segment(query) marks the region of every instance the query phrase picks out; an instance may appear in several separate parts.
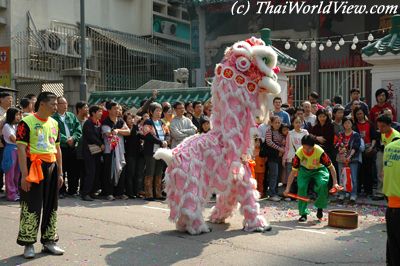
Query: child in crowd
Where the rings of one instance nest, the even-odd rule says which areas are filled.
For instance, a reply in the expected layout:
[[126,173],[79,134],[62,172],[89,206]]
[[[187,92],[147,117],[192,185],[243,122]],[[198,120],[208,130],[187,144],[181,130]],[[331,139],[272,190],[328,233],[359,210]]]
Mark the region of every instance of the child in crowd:
[[[280,130],[280,132],[284,139],[284,148],[286,145],[286,139],[288,135],[290,130],[290,126],[288,124],[284,123],[282,123]],[[286,171],[285,167],[280,167],[280,179],[283,186],[286,186],[287,182],[286,175]],[[283,156],[284,154],[283,152],[282,158],[280,162],[282,165],[283,160]]]
[[3,155],[3,159],[1,167],[5,173],[6,195],[7,200],[12,201],[18,201],[20,197],[19,196],[18,186],[20,175],[20,171],[18,163],[18,159],[16,141],[16,130],[17,126],[21,119],[22,114],[20,110],[16,108],[11,108],[7,110],[6,116],[6,120],[4,126],[2,130],[3,137],[6,144]]
[[200,126],[201,126],[199,131],[201,134],[206,133],[210,130],[210,121],[208,117],[206,116],[205,116],[200,119]]

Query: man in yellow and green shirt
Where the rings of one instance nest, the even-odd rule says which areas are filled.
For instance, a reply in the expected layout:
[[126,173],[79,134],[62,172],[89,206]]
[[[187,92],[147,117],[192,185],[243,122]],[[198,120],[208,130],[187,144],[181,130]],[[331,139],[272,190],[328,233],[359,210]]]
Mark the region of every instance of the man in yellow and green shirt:
[[400,137],[395,137],[393,141],[385,146],[384,155],[384,167],[383,192],[388,198],[388,206],[386,212],[386,220],[388,241],[387,242],[387,265],[400,265],[400,226],[399,228],[400,220],[400,149]]
[[382,147],[378,149],[377,155],[376,162],[378,182],[376,192],[372,200],[383,200],[382,188],[383,184],[383,150],[386,145],[392,142],[393,138],[400,137],[400,133],[398,131],[391,127],[392,123],[392,119],[389,115],[381,114],[377,119],[377,126],[381,135],[380,142]]
[[19,231],[17,241],[18,244],[25,247],[24,253],[24,257],[28,259],[35,257],[34,245],[36,241],[39,227],[41,231],[41,238],[40,240],[43,245],[43,251],[51,253],[55,255],[61,255],[65,252],[56,245],[58,238],[56,231],[58,200],[58,192],[63,183],[62,162],[58,124],[54,119],[50,117],[56,110],[56,95],[50,92],[42,92],[38,97],[35,106],[36,112],[32,115],[24,117],[18,125],[16,136],[17,142],[19,166],[21,170],[20,201],[21,209]]
[[[314,189],[318,196],[315,202],[315,206],[317,207],[317,218],[321,219],[323,215],[323,209],[327,207],[328,201],[328,192],[329,170],[333,179],[333,187],[338,188],[336,171],[329,157],[321,147],[315,144],[315,140],[311,136],[307,135],[302,138],[302,146],[297,151],[292,163],[292,171],[289,176],[287,186],[284,195],[288,195],[292,183],[295,176],[297,176],[298,192],[298,196],[307,197],[308,186],[310,181],[314,180],[315,185]],[[299,221],[303,222],[307,221],[307,216],[309,213],[306,202],[299,200],[298,205],[300,217]]]

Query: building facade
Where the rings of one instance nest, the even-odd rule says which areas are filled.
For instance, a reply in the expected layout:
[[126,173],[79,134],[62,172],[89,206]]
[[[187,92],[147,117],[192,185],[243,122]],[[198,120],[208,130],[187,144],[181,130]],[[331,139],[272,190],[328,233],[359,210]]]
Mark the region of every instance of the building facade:
[[[85,0],[85,7],[87,68],[101,72],[96,90],[125,90],[136,89],[152,79],[173,81],[173,69],[190,66],[194,54],[191,49],[191,24],[189,14],[186,8],[175,1],[159,0]],[[44,0],[31,1],[27,0],[0,0],[0,50],[2,58],[6,58],[7,64],[0,65],[0,81],[1,85],[15,88],[26,93],[35,93],[39,89],[47,88],[56,86],[59,94],[62,89],[62,79],[61,72],[66,69],[78,68],[80,56],[80,35],[79,31],[80,11],[80,1]]]

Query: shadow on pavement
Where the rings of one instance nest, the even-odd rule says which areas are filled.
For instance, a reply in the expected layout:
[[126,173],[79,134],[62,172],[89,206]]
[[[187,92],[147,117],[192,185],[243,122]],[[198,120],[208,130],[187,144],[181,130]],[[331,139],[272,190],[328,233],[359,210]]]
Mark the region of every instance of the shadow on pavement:
[[[174,230],[164,231],[158,234],[152,233],[136,237],[132,237],[114,244],[100,246],[103,248],[117,249],[105,257],[106,265],[169,265],[198,257],[205,256],[210,251],[204,252],[205,248],[209,245],[227,244],[231,243],[230,238],[251,234],[256,234],[268,236],[275,233],[274,231],[265,233],[250,233],[239,230],[228,230],[231,224],[212,224],[208,223],[212,230],[210,233],[194,236]],[[218,252],[216,249],[213,253]]]
[[[25,248],[21,246],[20,249],[20,255],[16,255],[8,258],[1,259],[0,261],[0,265],[19,265],[30,264],[35,263],[33,264],[39,265],[41,264],[39,260],[45,259],[47,257],[53,255],[49,254],[40,252],[40,250],[36,249],[35,248],[36,252],[35,258],[31,259],[26,259],[22,256],[24,249]],[[41,260],[42,264],[46,264],[42,261]],[[37,248],[37,245],[34,246]]]

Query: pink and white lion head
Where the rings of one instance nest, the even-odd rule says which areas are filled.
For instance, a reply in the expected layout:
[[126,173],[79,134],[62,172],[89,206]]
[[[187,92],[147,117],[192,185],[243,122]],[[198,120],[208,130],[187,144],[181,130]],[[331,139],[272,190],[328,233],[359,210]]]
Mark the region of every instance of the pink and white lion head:
[[279,84],[277,75],[280,70],[277,66],[277,55],[271,46],[266,45],[265,42],[257,38],[253,37],[244,41],[240,41],[227,48],[223,59],[220,64],[217,64],[215,71],[218,87],[224,87],[220,82],[223,80],[227,80],[240,88],[243,97],[252,103],[251,111],[254,116],[258,116],[264,120],[268,120],[268,98],[271,94],[276,95],[280,93],[281,89]]

